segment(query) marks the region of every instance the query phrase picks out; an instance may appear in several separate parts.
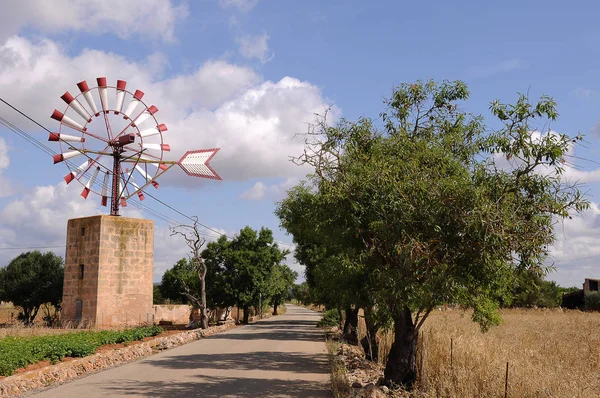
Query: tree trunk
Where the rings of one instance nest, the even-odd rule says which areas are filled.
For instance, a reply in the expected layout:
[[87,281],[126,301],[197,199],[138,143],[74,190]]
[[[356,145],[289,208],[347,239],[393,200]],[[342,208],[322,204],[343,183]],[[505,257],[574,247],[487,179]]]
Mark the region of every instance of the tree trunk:
[[341,307],[337,307],[338,314],[339,318],[339,327],[342,331],[344,329],[343,318],[343,312]]
[[273,304],[273,315],[278,315],[277,308],[278,308],[278,304],[276,302],[274,303]]
[[200,310],[201,314],[201,325],[202,329],[207,329],[208,327],[207,307],[206,288],[206,271],[207,273],[206,265],[202,262],[202,269],[199,273],[201,285],[201,306]]
[[379,327],[375,321],[373,316],[373,312],[372,308],[364,308],[365,319],[366,329],[367,335],[361,339],[360,343],[365,353],[366,359],[374,362],[378,362],[378,345],[376,336],[378,331]]
[[400,385],[404,386],[407,390],[411,390],[416,377],[416,354],[418,338],[412,318],[412,313],[407,307],[402,310],[394,314],[394,340],[389,353],[386,367],[384,372],[384,376],[388,384]]
[[344,326],[344,338],[351,344],[357,344],[358,340],[357,332],[358,324],[358,308],[352,309],[351,307],[347,307],[345,312],[346,314],[346,318]]
[[249,306],[243,306],[243,312],[244,310],[243,318],[243,322],[244,324],[248,324],[249,322]]

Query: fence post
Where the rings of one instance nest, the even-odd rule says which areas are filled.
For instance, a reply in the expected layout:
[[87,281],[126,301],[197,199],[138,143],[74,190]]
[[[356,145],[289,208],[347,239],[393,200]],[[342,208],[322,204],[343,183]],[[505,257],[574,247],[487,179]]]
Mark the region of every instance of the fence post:
[[453,368],[453,338],[451,338],[451,353],[450,351],[451,368]]
[[424,333],[422,330],[420,333],[419,345],[418,343],[419,351],[419,366],[418,370],[419,378],[419,384],[421,385],[423,378],[423,363],[424,337]]
[[509,363],[507,360],[506,366],[505,383],[505,392],[504,397],[507,398],[508,396],[508,386],[509,368]]

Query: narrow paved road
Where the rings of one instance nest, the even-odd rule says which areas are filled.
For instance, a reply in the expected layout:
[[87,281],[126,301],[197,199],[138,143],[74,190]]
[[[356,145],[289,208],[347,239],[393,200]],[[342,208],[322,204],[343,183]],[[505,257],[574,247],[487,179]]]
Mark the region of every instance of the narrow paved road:
[[288,305],[287,314],[263,320],[172,349],[144,359],[85,377],[69,383],[45,390],[31,396],[42,397],[81,398],[138,396],[171,397],[329,397],[329,375],[326,349],[321,331],[314,326],[321,315],[298,306]]

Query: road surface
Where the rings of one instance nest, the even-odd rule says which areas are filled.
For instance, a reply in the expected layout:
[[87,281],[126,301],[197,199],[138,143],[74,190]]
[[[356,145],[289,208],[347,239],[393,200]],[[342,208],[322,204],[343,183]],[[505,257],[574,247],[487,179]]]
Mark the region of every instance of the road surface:
[[138,361],[113,368],[49,389],[28,396],[53,398],[136,397],[297,397],[329,397],[329,370],[323,334],[315,325],[320,318],[319,314],[298,306],[288,305],[286,314],[262,320],[250,325],[240,327],[154,355]]

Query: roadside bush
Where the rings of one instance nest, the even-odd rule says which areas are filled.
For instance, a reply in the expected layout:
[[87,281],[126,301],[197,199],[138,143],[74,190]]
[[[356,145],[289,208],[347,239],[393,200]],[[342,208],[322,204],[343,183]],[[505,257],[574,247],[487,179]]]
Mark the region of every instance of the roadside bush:
[[15,370],[40,361],[48,360],[52,363],[57,363],[65,357],[84,357],[93,354],[101,345],[110,344],[129,343],[129,342],[160,334],[163,329],[157,326],[149,326],[117,331],[102,331],[96,332],[92,331],[49,336],[21,337],[7,337],[0,340],[0,376],[10,376]]
[[338,311],[334,309],[332,309],[324,312],[321,320],[317,323],[317,327],[329,327],[338,326],[340,323],[340,319]]
[[600,311],[600,292],[590,292],[585,295],[585,309],[591,311]]

